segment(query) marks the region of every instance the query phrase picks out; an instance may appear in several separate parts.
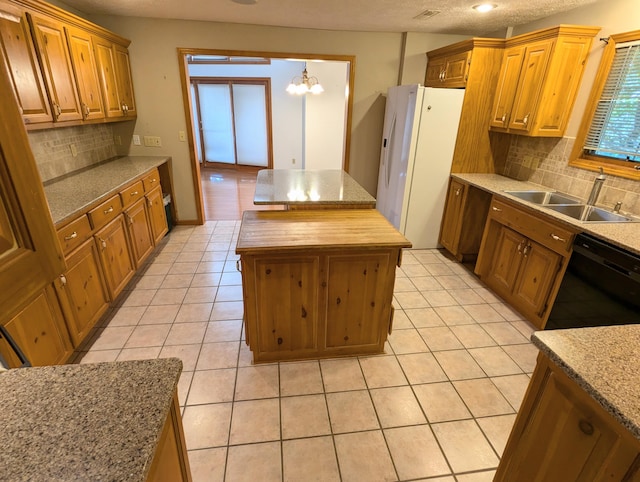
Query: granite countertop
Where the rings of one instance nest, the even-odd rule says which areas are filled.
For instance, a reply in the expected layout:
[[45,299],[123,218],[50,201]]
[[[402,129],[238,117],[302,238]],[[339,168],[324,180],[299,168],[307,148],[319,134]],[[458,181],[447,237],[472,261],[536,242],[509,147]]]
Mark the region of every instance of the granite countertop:
[[15,481],[145,481],[172,401],[183,363],[177,358],[151,360],[25,368],[10,370],[0,375],[0,425],[2,429],[2,449],[0,453],[0,479]]
[[543,214],[569,225],[581,232],[590,234],[640,255],[640,223],[635,222],[617,223],[603,223],[583,222],[542,207],[537,204],[522,200],[503,191],[532,190],[554,190],[550,188],[529,182],[516,180],[496,174],[454,173],[452,177],[463,181],[489,192],[498,194],[513,201],[520,203]]
[[359,184],[347,173],[341,170],[310,170],[266,169],[258,172],[255,193],[254,204],[258,205],[279,204],[291,205],[330,204],[343,204],[362,205],[362,207],[375,207],[376,200]]
[[640,325],[620,325],[534,332],[532,336],[533,343],[571,378],[638,439],[640,440],[640,385],[637,380],[640,369]]
[[60,178],[45,183],[44,188],[54,225],[60,224],[71,219],[95,202],[106,198],[119,190],[131,181],[158,166],[167,162],[172,158],[165,156],[140,156],[133,157],[125,156],[108,161]]

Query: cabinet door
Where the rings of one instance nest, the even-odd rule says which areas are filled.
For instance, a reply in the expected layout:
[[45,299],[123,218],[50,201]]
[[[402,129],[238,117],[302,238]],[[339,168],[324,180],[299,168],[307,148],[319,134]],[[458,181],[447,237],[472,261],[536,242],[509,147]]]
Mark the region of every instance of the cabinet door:
[[554,40],[547,40],[533,43],[526,47],[524,55],[516,93],[510,115],[508,125],[509,129],[515,129],[524,131],[528,131],[533,123],[533,117],[539,101],[543,84],[545,79],[545,75],[552,49],[554,44]]
[[516,90],[524,56],[525,47],[519,46],[505,50],[498,79],[490,126],[501,128],[507,128],[514,99],[516,94]]
[[82,111],[85,120],[104,118],[105,114],[103,108],[95,58],[92,44],[91,35],[82,30],[71,27],[65,27],[71,52],[72,61],[80,95],[80,99]]
[[74,347],[78,347],[101,316],[109,306],[109,300],[107,290],[103,278],[98,251],[93,239],[89,239],[67,259],[67,270],[54,284],[61,303],[69,331]]
[[446,59],[444,57],[438,58],[428,59],[425,80],[425,86],[430,87],[442,87],[443,76],[445,68],[445,63]]
[[121,104],[124,104],[124,115],[127,116],[134,117],[137,115],[136,104],[134,94],[133,83],[131,74],[130,59],[128,49],[120,45],[114,44],[115,53],[116,71],[117,76],[118,88]]
[[39,67],[26,16],[24,12],[14,6],[4,2],[0,2],[0,49],[4,54],[16,99],[25,123],[31,123],[48,122],[53,120],[43,78]]
[[122,117],[124,112],[121,104],[116,73],[116,67],[115,52],[110,41],[95,36],[92,37],[102,97],[106,117]]
[[111,299],[114,300],[133,276],[134,272],[134,264],[128,245],[124,217],[120,215],[113,220],[94,235],[97,244],[103,270],[107,284],[108,291]]
[[329,350],[345,347],[369,347],[382,345],[381,335],[387,333],[390,320],[390,309],[393,293],[393,283],[387,282],[394,277],[388,277],[389,263],[389,253],[371,254],[329,255],[327,263],[327,305],[325,339],[325,347]]
[[459,235],[461,226],[464,201],[466,193],[464,184],[452,179],[449,188],[447,196],[440,237],[440,243],[452,254],[457,255],[459,242]]
[[520,234],[504,226],[500,226],[497,241],[493,252],[493,256],[488,274],[485,282],[499,293],[504,294],[511,292],[515,282],[521,262],[522,252],[527,240]]
[[161,187],[162,186],[158,186],[146,194],[150,225],[154,244],[158,243],[168,231],[168,228]]
[[536,394],[538,399],[532,408],[521,436],[503,467],[502,463],[495,480],[502,481],[573,481],[622,480],[625,470],[613,477],[605,477],[600,470],[620,442],[613,426],[584,398],[588,395],[579,393],[580,387],[570,385],[555,373],[551,372],[540,393]]
[[154,246],[150,230],[150,225],[145,204],[147,200],[143,197],[134,203],[130,208],[126,210],[124,214],[127,224],[127,229],[131,243],[132,253],[136,266],[140,266],[152,251]]
[[82,116],[77,90],[77,85],[72,66],[67,41],[62,23],[46,17],[42,17],[36,14],[28,13],[35,35],[35,39],[39,54],[40,60],[53,109],[53,115],[56,121],[82,120]]
[[73,351],[56,297],[50,284],[41,292],[25,307],[4,326],[33,366],[41,366],[65,363]]
[[552,285],[559,269],[562,256],[535,242],[528,240],[526,244],[522,249],[522,261],[520,271],[514,285],[513,294],[513,301],[524,310],[539,317],[543,314]]
[[469,68],[471,56],[471,51],[469,51],[447,57],[444,72],[444,84],[448,87],[464,87],[466,83],[466,79]]
[[296,258],[259,258],[255,260],[253,268],[255,272],[252,286],[248,288],[248,302],[254,305],[247,310],[254,314],[256,323],[248,322],[255,331],[251,335],[252,350],[256,343],[258,353],[253,353],[257,358],[261,352],[278,353],[284,358],[311,351],[315,352],[318,348],[318,292],[320,284],[319,259],[316,255]]

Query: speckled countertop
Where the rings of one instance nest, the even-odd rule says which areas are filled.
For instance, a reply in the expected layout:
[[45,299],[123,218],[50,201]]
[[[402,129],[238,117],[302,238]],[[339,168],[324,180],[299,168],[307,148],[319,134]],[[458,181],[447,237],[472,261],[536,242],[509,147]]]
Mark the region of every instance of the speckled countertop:
[[640,385],[638,377],[640,370],[640,325],[621,325],[535,332],[532,336],[533,343],[557,365],[638,439],[640,440]]
[[305,205],[314,204],[352,204],[375,207],[375,199],[347,173],[341,170],[310,170],[266,169],[258,172],[254,200],[255,205],[278,204],[294,205],[299,204]]
[[451,176],[489,192],[498,194],[504,197],[527,206],[543,214],[576,228],[582,232],[590,234],[636,253],[640,255],[640,223],[604,223],[582,222],[551,210],[546,209],[537,204],[525,201],[508,194],[503,191],[532,190],[554,190],[547,187],[528,182],[516,180],[496,174],[468,174],[456,173]]
[[148,473],[182,368],[182,362],[176,358],[150,360],[27,368],[10,370],[0,375],[0,424],[2,435],[2,448],[0,452],[0,479],[12,481],[144,481]]
[[121,157],[46,183],[44,189],[54,225],[58,225],[74,217],[93,203],[106,198],[119,190],[131,181],[143,175],[152,169],[169,161],[172,158],[165,156],[150,156],[130,157]]

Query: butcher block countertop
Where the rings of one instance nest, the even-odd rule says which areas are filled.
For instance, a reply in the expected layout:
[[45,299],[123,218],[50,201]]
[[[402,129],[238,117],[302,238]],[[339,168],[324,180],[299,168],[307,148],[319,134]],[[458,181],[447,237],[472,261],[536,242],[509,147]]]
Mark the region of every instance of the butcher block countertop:
[[183,363],[177,358],[136,361],[39,367],[14,369],[0,374],[0,425],[2,433],[2,448],[0,452],[0,479],[14,481],[142,481],[146,480],[173,398]]
[[313,170],[265,169],[258,172],[254,200],[254,204],[259,205],[281,204],[289,206],[337,205],[352,205],[365,207],[375,207],[376,200],[359,184],[347,173],[341,170]]
[[333,247],[337,248],[390,247],[411,248],[411,243],[387,221],[381,213],[374,209],[348,209],[342,210],[263,211],[244,211],[235,254],[250,254],[256,251],[262,252],[276,250],[306,251],[310,249]]
[[572,379],[635,437],[640,440],[640,385],[639,381],[640,365],[640,325],[621,325],[535,332],[532,336],[533,343]]
[[604,240],[623,248],[640,254],[640,222],[604,223],[583,222],[542,207],[537,204],[522,200],[503,191],[536,190],[554,191],[554,189],[529,182],[516,180],[496,174],[460,173],[455,173],[452,177],[491,193],[500,195],[514,202],[522,204],[544,215],[566,224],[583,232]]

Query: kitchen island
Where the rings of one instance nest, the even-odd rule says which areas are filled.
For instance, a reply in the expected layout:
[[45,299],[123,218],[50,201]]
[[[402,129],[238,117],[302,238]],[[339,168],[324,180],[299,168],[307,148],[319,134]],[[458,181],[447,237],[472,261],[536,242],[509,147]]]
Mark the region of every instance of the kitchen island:
[[375,209],[328,209],[322,210],[264,211],[244,211],[236,249],[242,274],[246,341],[253,353],[254,362],[382,353],[386,339],[392,328],[393,311],[392,302],[396,266],[400,266],[402,249],[411,247],[411,243],[401,234]]
[[0,480],[56,481],[152,481],[156,480],[191,481],[176,389],[183,363],[177,358],[151,360],[13,369],[0,374],[0,422],[3,446],[0,452]]
[[576,480],[594,481],[598,480],[635,481],[640,480],[640,385],[637,380],[640,369],[640,325],[623,325],[536,332],[532,336],[532,341],[540,350],[537,365],[520,409],[496,474],[495,481]]
[[357,209],[374,208],[376,201],[370,194],[347,173],[341,170],[311,170],[265,169],[259,171],[257,176],[254,200],[255,205],[284,205],[288,209],[302,209],[353,208]]

